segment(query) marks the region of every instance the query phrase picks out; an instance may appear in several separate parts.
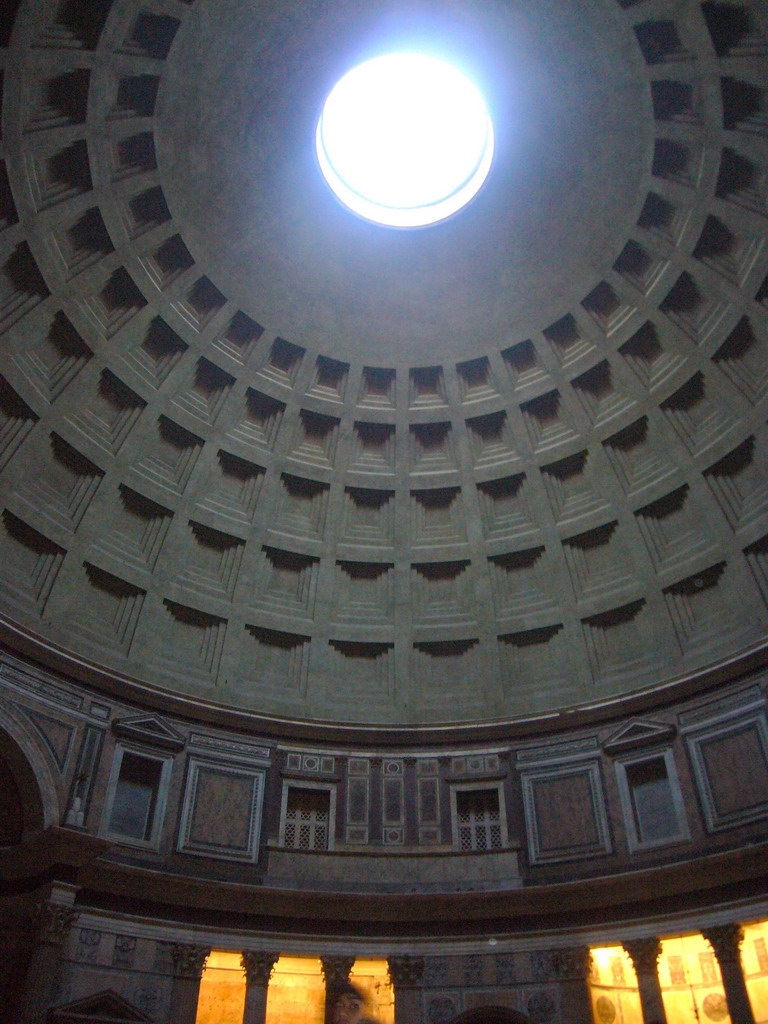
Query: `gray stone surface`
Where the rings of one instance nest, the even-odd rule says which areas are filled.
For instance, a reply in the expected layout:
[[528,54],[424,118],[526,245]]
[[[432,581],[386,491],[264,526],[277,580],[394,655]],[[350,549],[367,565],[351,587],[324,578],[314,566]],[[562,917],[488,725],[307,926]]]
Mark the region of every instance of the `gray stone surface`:
[[[115,0],[102,26],[68,5],[22,3],[7,49],[0,48],[3,129],[0,141],[0,605],[9,622],[111,672],[203,700],[288,719],[407,725],[526,717],[653,687],[742,652],[765,637],[768,582],[766,386],[768,382],[764,10],[755,4],[732,33],[708,30],[700,4],[554,1],[519,7],[497,2],[409,15],[394,5],[158,2],[150,24],[129,0]],[[440,226],[408,232],[373,227],[341,209],[322,184],[312,159],[312,125],[325,92],[346,66],[403,33],[456,51],[486,89],[498,126],[499,152],[487,186],[469,208]]]

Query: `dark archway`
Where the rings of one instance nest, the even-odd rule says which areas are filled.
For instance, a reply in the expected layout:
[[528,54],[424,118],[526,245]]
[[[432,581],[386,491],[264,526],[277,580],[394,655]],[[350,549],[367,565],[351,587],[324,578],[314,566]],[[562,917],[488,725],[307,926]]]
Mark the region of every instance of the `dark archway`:
[[0,846],[12,846],[21,842],[24,829],[24,815],[22,797],[13,772],[0,750]]
[[448,1024],[530,1024],[530,1018],[519,1012],[506,1007],[496,1006],[486,1006],[465,1011],[452,1019]]
[[3,726],[0,730],[0,846],[11,846],[22,842],[25,837],[59,821],[58,801],[54,781],[46,755],[25,723],[2,707],[0,713],[3,719]]

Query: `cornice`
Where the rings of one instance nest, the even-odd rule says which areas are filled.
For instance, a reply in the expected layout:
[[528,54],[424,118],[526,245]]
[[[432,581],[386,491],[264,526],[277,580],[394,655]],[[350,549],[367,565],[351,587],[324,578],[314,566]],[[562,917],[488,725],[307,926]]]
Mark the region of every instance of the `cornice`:
[[354,747],[376,744],[381,749],[419,746],[444,748],[453,744],[502,741],[518,738],[554,735],[580,727],[599,725],[669,706],[675,702],[735,681],[768,665],[768,638],[733,656],[650,687],[608,699],[581,704],[558,712],[466,724],[388,725],[299,720],[261,714],[161,690],[122,673],[108,672],[71,651],[67,651],[5,618],[0,617],[0,641],[11,653],[28,658],[38,665],[67,677],[76,683],[145,709],[175,716],[191,723],[213,725],[286,741],[330,743]]
[[466,936],[474,934],[524,934],[532,929],[543,930],[625,921],[656,914],[688,912],[727,900],[754,898],[765,894],[768,841],[742,849],[732,850],[674,864],[559,884],[532,885],[522,889],[488,892],[399,894],[301,891],[191,878],[114,862],[104,858],[89,861],[78,874],[82,902],[91,907],[171,920],[205,922],[225,928],[256,928],[267,931],[366,935],[388,934],[394,937]]

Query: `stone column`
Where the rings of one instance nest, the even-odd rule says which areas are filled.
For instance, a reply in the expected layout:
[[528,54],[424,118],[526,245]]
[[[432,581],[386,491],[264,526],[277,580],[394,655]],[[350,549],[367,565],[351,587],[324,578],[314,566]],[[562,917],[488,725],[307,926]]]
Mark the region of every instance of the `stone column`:
[[557,978],[560,984],[562,1005],[562,1019],[565,1024],[580,1024],[591,1021],[592,1011],[588,979],[591,967],[591,953],[588,946],[577,946],[553,951]]
[[330,1024],[333,1005],[339,990],[349,983],[349,975],[356,959],[354,956],[344,956],[336,955],[321,957],[321,967],[325,982],[325,1018],[326,1024]]
[[754,1024],[754,1017],[748,994],[740,957],[740,948],[744,935],[741,925],[734,923],[705,929],[702,933],[712,947],[720,967],[726,999],[731,1020],[740,1024]]
[[544,982],[556,982],[559,986],[563,1024],[587,1024],[593,1019],[588,981],[591,963],[591,954],[588,946],[577,946],[551,950],[533,954],[532,959],[533,976],[535,981]]
[[173,982],[171,996],[170,1020],[175,1024],[195,1024],[198,1004],[200,983],[206,960],[210,952],[210,948],[192,944],[174,943],[171,948]]
[[36,941],[30,957],[26,979],[21,1024],[43,1024],[54,997],[54,989],[59,977],[62,948],[72,925],[79,913],[73,907],[75,893],[73,886],[55,887],[48,898],[35,906]]
[[422,998],[421,985],[425,965],[423,957],[416,957],[405,954],[390,956],[388,960],[389,975],[394,988],[395,1004],[395,1024],[418,1024],[422,1019]]
[[649,937],[624,941],[623,946],[633,962],[637,978],[644,1024],[667,1024],[658,974],[658,958],[661,952],[661,943],[656,937]]
[[242,1020],[243,1024],[265,1024],[268,984],[275,964],[279,958],[279,954],[259,951],[251,951],[247,950],[242,952],[241,963],[246,978],[246,995],[243,1016]]

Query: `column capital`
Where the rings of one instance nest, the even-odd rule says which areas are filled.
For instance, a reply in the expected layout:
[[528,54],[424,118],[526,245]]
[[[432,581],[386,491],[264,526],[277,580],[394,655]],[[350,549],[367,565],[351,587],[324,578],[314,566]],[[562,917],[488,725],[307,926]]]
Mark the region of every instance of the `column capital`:
[[542,951],[533,954],[532,963],[535,979],[542,981],[585,981],[589,974],[591,966],[591,952],[588,946],[572,947]]
[[592,962],[592,955],[589,946],[579,946],[553,950],[553,961],[559,980],[574,980],[585,981],[590,974]]
[[34,911],[34,916],[37,927],[39,942],[55,946],[61,946],[65,940],[70,929],[79,914],[71,905],[59,903],[48,900],[37,904]]
[[320,958],[322,971],[327,989],[341,986],[348,982],[350,973],[355,961],[355,957],[346,955],[331,955]]
[[711,946],[719,963],[731,963],[740,965],[740,947],[744,937],[744,932],[742,926],[736,922],[704,929],[702,933]]
[[389,956],[387,961],[389,974],[391,980],[396,989],[411,988],[416,988],[420,986],[425,968],[425,962],[423,957],[413,956],[405,954]]
[[241,964],[245,977],[247,986],[257,985],[263,987],[267,986],[273,971],[274,966],[279,958],[279,953],[245,950],[241,953]]
[[200,980],[205,964],[210,951],[210,947],[183,943],[172,943],[171,948],[171,956],[173,967],[172,972],[174,977]]
[[622,943],[623,947],[631,959],[637,974],[651,974],[656,975],[657,971],[658,959],[661,953],[661,942],[656,936],[627,940]]

